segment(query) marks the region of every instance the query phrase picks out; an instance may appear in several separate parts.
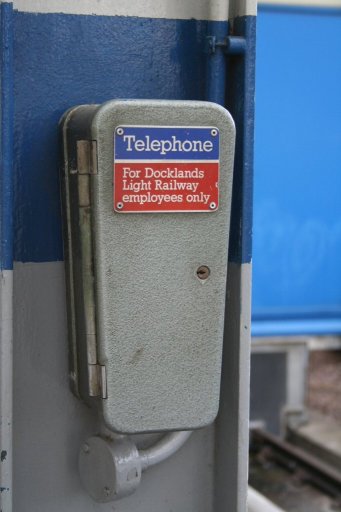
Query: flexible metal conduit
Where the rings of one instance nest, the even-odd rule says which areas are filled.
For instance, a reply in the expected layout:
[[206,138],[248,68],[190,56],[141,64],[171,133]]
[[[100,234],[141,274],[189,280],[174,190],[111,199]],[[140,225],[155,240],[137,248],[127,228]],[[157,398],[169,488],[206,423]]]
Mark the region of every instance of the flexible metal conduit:
[[172,432],[163,436],[160,441],[148,449],[144,450],[139,450],[139,454],[141,462],[142,470],[143,471],[154,465],[155,465],[167,459],[179,450],[186,442],[191,435],[193,431],[182,431],[178,432]]

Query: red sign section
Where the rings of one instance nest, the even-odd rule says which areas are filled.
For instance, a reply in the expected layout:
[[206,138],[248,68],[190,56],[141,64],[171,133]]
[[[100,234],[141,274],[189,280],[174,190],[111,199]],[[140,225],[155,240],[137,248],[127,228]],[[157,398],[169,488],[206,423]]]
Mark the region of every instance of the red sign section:
[[175,127],[121,126],[116,128],[114,139],[115,152],[114,159],[114,210],[121,213],[146,212],[212,212],[218,209],[219,193],[219,133],[216,128],[204,127]]
[[114,174],[114,202],[116,211],[126,212],[209,211],[215,211],[218,206],[218,163],[206,162],[195,163],[191,162],[172,164],[165,162],[157,162],[147,163],[132,162],[128,163],[115,163]]

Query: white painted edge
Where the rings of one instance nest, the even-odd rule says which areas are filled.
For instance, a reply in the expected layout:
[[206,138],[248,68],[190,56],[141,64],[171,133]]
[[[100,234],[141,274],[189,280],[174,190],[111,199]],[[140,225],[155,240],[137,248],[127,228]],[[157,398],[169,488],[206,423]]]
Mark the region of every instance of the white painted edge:
[[[251,308],[252,286],[252,262],[239,264],[229,262],[228,266],[235,269],[238,273],[238,266],[240,270],[240,296],[233,299],[241,301],[240,309],[239,330],[240,346],[238,380],[240,410],[243,411],[239,419],[238,433],[239,455],[238,467],[237,471],[239,474],[238,482],[242,489],[247,489],[248,483],[248,456],[249,434],[250,383],[251,343]],[[245,498],[242,494],[238,493],[238,504],[236,509],[241,511],[245,510]]]
[[306,7],[332,8],[341,8],[341,0],[259,0],[259,5],[289,6]]
[[2,490],[0,494],[0,509],[7,512],[12,512],[12,481],[13,437],[13,270],[4,270],[0,272],[0,443],[2,454],[6,451],[6,455],[0,463],[0,485]]
[[229,18],[232,19],[236,17],[245,16],[257,16],[257,0],[231,0],[229,12]]
[[285,511],[253,488],[249,486],[248,489],[248,512],[285,512]]
[[87,15],[128,16],[175,19],[188,19],[192,18],[201,19],[208,19],[209,13],[209,3],[205,0],[143,0],[145,1],[137,0],[133,1],[123,0],[72,0],[14,0],[14,8],[22,12],[49,13],[80,14]]
[[[120,16],[129,16],[149,18],[174,19],[189,19],[223,21],[228,19],[229,5],[229,0],[125,0],[24,0],[14,0],[13,5],[15,9],[22,12],[41,13],[55,13],[89,15]],[[256,15],[256,0],[231,0],[230,16],[233,11],[239,15]],[[233,9],[233,5],[238,5],[238,9]]]
[[252,348],[252,352],[258,353],[259,352],[269,353],[279,351],[284,351],[289,350],[292,346],[301,345],[306,345],[310,351],[327,350],[341,350],[341,336],[335,335],[296,335],[298,336],[289,335],[287,336],[283,336],[253,337],[251,346]]
[[312,336],[308,338],[308,347],[310,351],[314,351],[337,350],[341,350],[341,336],[335,336]]
[[264,430],[266,429],[266,423],[264,420],[260,419],[258,420],[250,420],[249,423],[249,427],[250,431],[259,429]]

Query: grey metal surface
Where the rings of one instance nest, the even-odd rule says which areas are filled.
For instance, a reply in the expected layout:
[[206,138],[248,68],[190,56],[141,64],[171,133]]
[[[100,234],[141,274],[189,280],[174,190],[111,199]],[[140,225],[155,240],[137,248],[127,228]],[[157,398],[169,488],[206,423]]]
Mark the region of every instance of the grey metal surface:
[[12,484],[13,452],[13,345],[13,271],[1,269],[0,276],[0,416],[1,420],[0,425],[0,440],[1,452],[0,475],[1,488],[0,509],[12,511],[13,488]]
[[238,264],[229,262],[228,269],[227,291],[222,378],[221,389],[221,403],[219,413],[215,425],[216,439],[216,453],[214,473],[215,477],[214,512],[245,512],[248,480],[249,419],[250,356],[251,316],[251,284],[252,264]]
[[[82,488],[78,474],[78,450],[85,439],[99,431],[95,413],[71,394],[68,384],[67,339],[64,276],[64,264],[60,262],[46,263],[16,264],[14,275],[15,307],[16,312],[14,353],[15,367],[14,404],[14,510],[29,512],[171,512],[215,512],[219,511],[246,512],[248,428],[248,381],[249,319],[244,307],[241,317],[240,281],[246,283],[241,290],[248,306],[250,295],[250,265],[229,264],[229,291],[231,298],[227,305],[227,309],[225,365],[221,401],[224,406],[219,417],[219,429],[215,440],[214,426],[194,432],[183,448],[170,459],[146,472],[141,485],[135,494],[112,504],[95,504]],[[239,331],[244,332],[240,344],[238,336]],[[139,443],[143,447],[142,439],[147,436],[140,436]]]
[[112,512],[171,512],[208,512],[212,510],[213,476],[213,433],[211,428],[195,432],[184,448],[163,464],[149,470],[143,476],[143,483],[134,495],[113,504],[95,504],[82,488],[78,473],[78,451],[85,439],[99,431],[95,412],[72,395],[68,385],[67,336],[65,302],[64,267],[63,262],[39,264],[16,264],[14,274],[16,323],[14,355],[15,361],[14,407],[14,510],[20,512]]
[[141,462],[139,457],[139,453],[134,443],[126,437],[114,441],[96,436],[92,436],[83,443],[80,449],[78,462],[80,478],[84,488],[91,497],[98,503],[105,503],[120,499],[131,494],[136,490],[140,483],[141,477]]
[[[90,175],[92,224],[94,248],[94,274],[96,293],[96,310],[98,362],[106,367],[107,387],[107,399],[101,402],[105,421],[108,427],[120,432],[139,432],[197,428],[211,423],[216,416],[219,404],[221,360],[224,322],[225,290],[234,147],[234,124],[228,112],[218,105],[202,102],[156,101],[112,101],[101,106],[93,119],[90,138],[97,141],[98,173]],[[112,176],[113,172],[113,133],[117,125],[217,126],[220,132],[220,198],[218,211],[209,213],[139,214],[124,215],[113,212]],[[197,268],[204,264],[211,270],[207,280],[198,279]],[[72,120],[77,125],[77,109]]]

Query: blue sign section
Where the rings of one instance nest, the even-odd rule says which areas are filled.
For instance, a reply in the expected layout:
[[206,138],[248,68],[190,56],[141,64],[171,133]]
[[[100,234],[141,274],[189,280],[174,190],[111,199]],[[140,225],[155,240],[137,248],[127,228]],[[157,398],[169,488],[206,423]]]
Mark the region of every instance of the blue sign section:
[[125,126],[119,126],[115,132],[115,160],[196,160],[219,160],[219,133],[217,128],[211,127],[175,127]]

